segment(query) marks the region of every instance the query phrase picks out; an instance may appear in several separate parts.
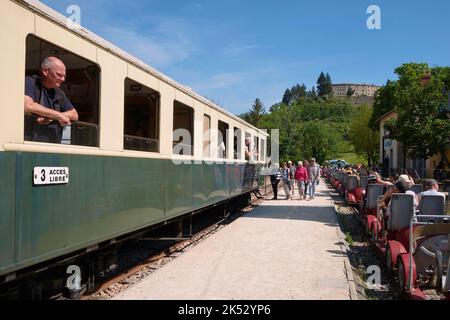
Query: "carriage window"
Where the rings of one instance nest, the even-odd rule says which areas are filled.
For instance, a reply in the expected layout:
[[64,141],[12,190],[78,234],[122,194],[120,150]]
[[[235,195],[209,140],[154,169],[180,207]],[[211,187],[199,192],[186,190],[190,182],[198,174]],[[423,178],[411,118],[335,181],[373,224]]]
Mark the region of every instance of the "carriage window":
[[260,157],[261,161],[265,161],[265,140],[263,139],[261,139]]
[[194,127],[194,109],[178,101],[174,101],[173,131],[173,153],[183,155],[193,155]]
[[[62,127],[59,121],[47,118],[35,113],[25,115],[25,140],[43,142],[99,147],[99,97],[100,69],[98,65],[66,50],[32,35],[28,35],[26,39],[26,66],[25,70],[26,95],[32,98],[34,102],[61,112],[66,112],[70,107],[66,100],[73,106],[78,114],[78,121],[71,121],[70,125]],[[41,64],[48,57],[54,57],[63,62],[66,68],[65,81],[60,85],[60,89],[55,89],[58,85],[55,79],[61,80],[63,76],[55,68],[45,75],[41,71]],[[47,82],[44,78],[51,80],[50,88],[46,89],[46,84],[41,85],[42,80]]]
[[234,128],[234,159],[241,159],[241,131],[242,133],[241,129],[237,128]]
[[245,132],[245,160],[250,160],[250,155],[252,151],[252,147],[251,134],[247,132]]
[[211,117],[205,114],[203,120],[203,133],[204,131],[203,140],[203,156],[206,157],[210,157],[211,153],[210,149],[211,135]]
[[221,158],[227,158],[227,147],[228,149],[227,142],[227,133],[229,128],[228,124],[219,120],[218,123],[218,157]]
[[127,78],[125,81],[124,126],[124,149],[129,150],[152,152],[159,152],[159,117],[160,93],[137,82]]
[[259,150],[258,152],[259,146],[259,137],[254,136],[254,151],[253,156],[254,154],[254,160],[257,161],[258,161],[259,157]]

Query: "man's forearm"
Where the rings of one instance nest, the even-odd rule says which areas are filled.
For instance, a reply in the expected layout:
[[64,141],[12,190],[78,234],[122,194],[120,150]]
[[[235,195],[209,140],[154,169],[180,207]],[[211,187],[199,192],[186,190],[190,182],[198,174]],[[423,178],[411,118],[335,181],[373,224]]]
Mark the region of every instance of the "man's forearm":
[[34,103],[29,103],[25,109],[25,112],[29,114],[33,114],[39,116],[55,120],[57,120],[59,115],[59,112],[55,111],[55,110],[44,107],[37,103],[33,102]]

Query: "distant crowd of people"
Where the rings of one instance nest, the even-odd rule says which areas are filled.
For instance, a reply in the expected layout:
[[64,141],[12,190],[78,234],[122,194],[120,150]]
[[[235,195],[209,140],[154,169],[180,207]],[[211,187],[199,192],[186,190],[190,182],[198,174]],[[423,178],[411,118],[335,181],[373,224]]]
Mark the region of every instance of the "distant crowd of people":
[[321,169],[315,158],[311,158],[310,161],[306,160],[298,161],[296,165],[291,162],[293,161],[283,162],[279,169],[272,173],[271,178],[271,183],[273,191],[273,196],[272,200],[278,200],[278,186],[280,181],[285,194],[285,199],[291,199],[295,194],[295,188],[297,185],[299,200],[310,200],[315,199],[316,187],[320,182]]

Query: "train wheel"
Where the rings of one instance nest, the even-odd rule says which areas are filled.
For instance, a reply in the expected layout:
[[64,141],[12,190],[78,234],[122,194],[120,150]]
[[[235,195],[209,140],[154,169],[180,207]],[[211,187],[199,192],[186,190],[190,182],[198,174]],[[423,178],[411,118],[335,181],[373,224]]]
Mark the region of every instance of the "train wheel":
[[[397,266],[398,268],[397,273],[399,285],[400,289],[402,293],[406,293],[409,289],[410,265],[410,260],[409,262],[410,257],[409,254],[403,253],[405,254],[400,254],[397,259]],[[412,281],[411,285],[412,287],[416,285],[416,278],[417,280],[416,272],[416,268],[414,258],[412,260]]]
[[407,276],[405,272],[405,267],[403,263],[402,259],[398,259],[397,268],[397,273],[399,288],[401,293],[405,293],[406,287],[406,282]]
[[392,258],[392,254],[390,246],[388,246],[386,250],[386,264],[389,271],[392,272],[393,270]]

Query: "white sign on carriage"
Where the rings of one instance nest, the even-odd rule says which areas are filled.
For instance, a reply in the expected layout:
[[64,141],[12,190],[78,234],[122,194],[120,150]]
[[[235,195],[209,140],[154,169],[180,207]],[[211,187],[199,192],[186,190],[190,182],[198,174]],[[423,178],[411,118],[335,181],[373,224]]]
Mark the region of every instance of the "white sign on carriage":
[[34,167],[33,174],[33,181],[34,185],[44,185],[63,184],[67,184],[69,181],[69,167]]

